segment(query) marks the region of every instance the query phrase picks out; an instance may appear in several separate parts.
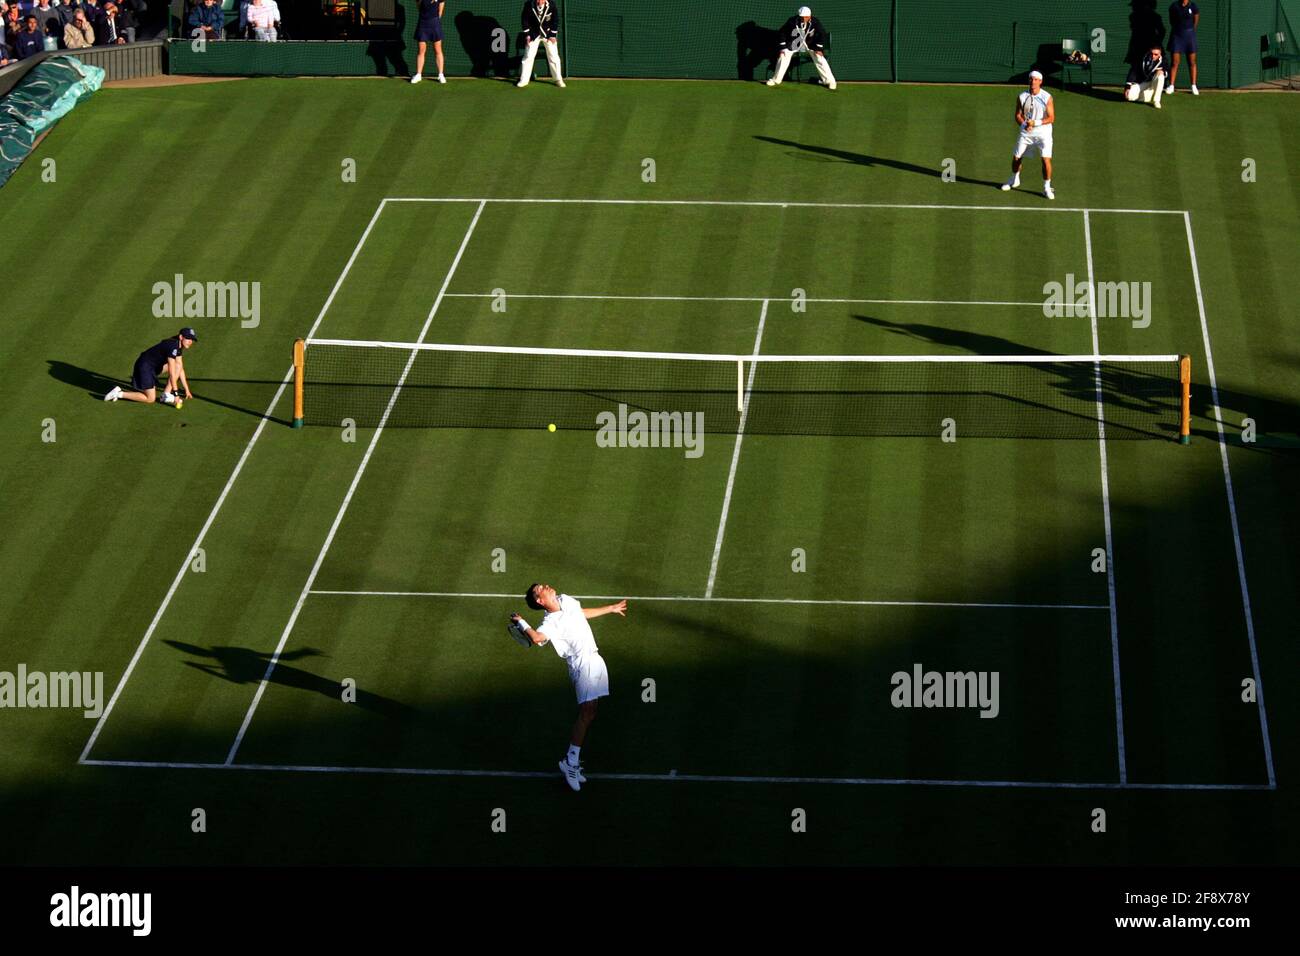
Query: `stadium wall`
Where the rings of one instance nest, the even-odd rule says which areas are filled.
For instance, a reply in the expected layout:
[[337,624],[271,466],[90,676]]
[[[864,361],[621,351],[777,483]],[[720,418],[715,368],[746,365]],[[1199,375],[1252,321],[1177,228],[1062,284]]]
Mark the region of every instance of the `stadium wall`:
[[[1060,80],[1060,40],[1070,36],[1093,57],[1092,81],[1101,84],[1122,84],[1135,50],[1167,36],[1167,0],[816,0],[810,5],[832,34],[831,58],[837,77],[846,80],[918,82],[1018,82],[1035,66],[1049,74],[1049,84]],[[791,0],[560,0],[562,53],[569,76],[762,79],[769,73],[776,30],[799,4]],[[415,61],[416,0],[397,0],[397,25],[376,28],[364,38],[345,41],[260,43],[236,40],[209,44],[200,52],[185,40],[171,41],[172,73],[304,75],[408,75]],[[1273,28],[1279,0],[1198,0],[1200,84],[1205,87],[1247,85],[1261,80],[1259,36]],[[519,17],[522,0],[450,0],[444,21],[447,70],[450,75],[508,76],[517,74],[520,55]],[[1070,78],[1077,82],[1084,74],[1072,69]],[[539,57],[537,71],[545,74],[544,58]]]

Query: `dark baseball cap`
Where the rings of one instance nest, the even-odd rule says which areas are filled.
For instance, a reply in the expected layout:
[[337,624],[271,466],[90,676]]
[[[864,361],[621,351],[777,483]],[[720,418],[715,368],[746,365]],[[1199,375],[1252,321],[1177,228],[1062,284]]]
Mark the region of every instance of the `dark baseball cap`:
[[179,331],[178,335],[191,340],[197,342],[197,335],[195,331],[192,327],[184,327]]

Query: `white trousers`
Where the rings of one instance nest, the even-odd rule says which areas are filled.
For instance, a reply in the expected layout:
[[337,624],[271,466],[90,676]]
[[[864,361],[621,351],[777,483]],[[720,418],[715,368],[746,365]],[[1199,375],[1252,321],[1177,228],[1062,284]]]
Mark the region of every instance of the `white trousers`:
[[1152,81],[1128,85],[1125,90],[1125,97],[1131,102],[1140,101],[1144,103],[1160,103],[1165,84],[1165,74],[1161,72],[1156,74]]
[[[521,65],[519,86],[526,86],[532,79],[534,63],[538,50],[539,45],[543,45],[543,40],[539,38],[528,42]],[[544,44],[547,61],[552,79],[558,81],[563,78],[557,40],[546,40]]]
[[[827,59],[824,55],[811,54],[811,58],[823,83],[829,87],[835,86],[836,82]],[[793,54],[789,49],[780,51],[773,79],[777,85],[782,82],[790,64],[793,58]]]

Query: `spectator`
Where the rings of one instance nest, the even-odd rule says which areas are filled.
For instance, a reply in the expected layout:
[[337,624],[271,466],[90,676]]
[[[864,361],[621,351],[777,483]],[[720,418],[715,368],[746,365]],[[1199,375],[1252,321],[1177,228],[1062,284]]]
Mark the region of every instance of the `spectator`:
[[278,14],[278,8],[263,0],[252,0],[247,9],[247,15],[248,23],[256,40],[273,42],[277,40]]
[[44,33],[39,29],[38,18],[30,14],[25,18],[23,30],[17,34],[17,38],[14,44],[18,59],[24,59],[44,51]]
[[126,43],[125,37],[120,34],[117,19],[118,9],[114,0],[109,0],[104,7],[104,14],[95,31],[96,35],[96,45],[121,45]]
[[79,7],[74,12],[72,20],[65,26],[63,36],[65,46],[69,49],[84,49],[95,45],[95,34],[92,26],[86,18],[84,10]]
[[119,33],[125,37],[127,43],[136,43],[139,20],[137,14],[142,11],[136,7],[140,0],[114,0],[118,7],[117,20],[117,26]]
[[43,33],[47,32],[49,28],[49,21],[54,20],[61,34],[62,23],[57,7],[50,4],[49,0],[40,0],[40,2],[32,5],[30,9],[31,14],[37,16],[39,25]]
[[97,37],[101,34],[103,27],[104,12],[98,0],[82,0],[86,18],[95,30]]
[[56,8],[59,14],[64,27],[73,22],[76,11],[82,8],[78,0],[62,0]]
[[212,0],[203,0],[202,4],[195,7],[191,12],[189,19],[192,37],[213,41],[221,39],[224,25],[224,16],[221,7]]
[[11,51],[15,50],[18,35],[22,32],[23,25],[21,12],[17,3],[8,6],[4,16],[4,35],[5,43]]

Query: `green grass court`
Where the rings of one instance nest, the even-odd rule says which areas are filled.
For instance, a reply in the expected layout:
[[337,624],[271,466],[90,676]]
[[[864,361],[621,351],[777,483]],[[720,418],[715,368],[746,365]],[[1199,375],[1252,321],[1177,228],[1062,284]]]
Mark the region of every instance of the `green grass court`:
[[[564,92],[481,81],[414,87],[379,80],[270,80],[104,92],[64,119],[0,195],[25,249],[44,248],[89,270],[83,283],[15,265],[0,370],[4,670],[102,670],[111,705],[98,721],[69,710],[0,711],[0,802],[7,862],[256,863],[1030,863],[1294,862],[1294,696],[1300,358],[1294,260],[1300,121],[1287,95],[1220,93],[1175,98],[1160,113],[1084,94],[1059,93],[1054,204],[1040,196],[1037,161],[1026,162],[1021,192],[999,193],[1013,139],[1010,88],[854,86],[766,90],[756,84],[576,81]],[[291,429],[290,346],[295,337],[740,355],[1191,355],[1192,441],[993,439],[918,437],[705,433],[704,450],[597,448],[591,430],[360,427],[350,442],[329,422]],[[534,579],[580,597],[628,598],[630,613],[593,624],[612,682],[584,753],[591,784],[572,795],[554,771],[573,717],[572,691],[553,652],[518,648],[501,626]],[[185,358],[196,399],[179,412],[92,400],[128,374],[136,352],[187,323],[202,337]],[[1000,713],[892,707],[890,674],[923,668],[1000,674]],[[261,319],[154,317],[152,285],[185,279],[260,282]],[[1067,279],[1150,283],[1151,320],[1043,316],[1043,285]],[[190,832],[192,808],[206,808],[209,833]],[[808,833],[790,833],[794,807],[808,810]],[[1090,832],[1094,807],[1107,809],[1108,832]],[[508,811],[508,834],[489,830],[496,807]],[[1243,703],[1243,679],[1263,690]]]

